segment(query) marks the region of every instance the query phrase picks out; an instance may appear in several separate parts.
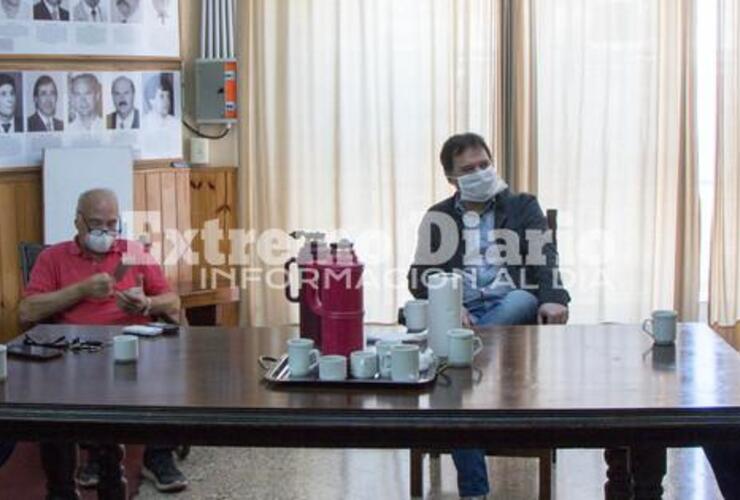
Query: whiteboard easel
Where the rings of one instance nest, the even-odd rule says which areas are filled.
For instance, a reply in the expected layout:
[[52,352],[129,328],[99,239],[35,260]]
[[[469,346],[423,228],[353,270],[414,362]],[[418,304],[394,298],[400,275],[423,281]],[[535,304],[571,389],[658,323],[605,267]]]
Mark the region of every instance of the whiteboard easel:
[[82,192],[95,188],[108,188],[115,192],[118,198],[120,214],[125,218],[126,214],[133,212],[133,155],[130,148],[114,147],[100,147],[98,148],[50,148],[45,150],[43,168],[44,230],[44,242],[48,245],[70,240],[77,234],[74,222],[78,197]]

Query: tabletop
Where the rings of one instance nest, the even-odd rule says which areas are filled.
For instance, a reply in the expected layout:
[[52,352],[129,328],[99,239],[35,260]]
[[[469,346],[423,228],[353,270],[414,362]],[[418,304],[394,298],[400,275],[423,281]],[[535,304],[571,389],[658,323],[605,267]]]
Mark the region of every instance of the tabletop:
[[[46,432],[50,429],[75,434],[74,425],[84,422],[96,433],[117,432],[137,439],[157,432],[165,434],[188,430],[195,442],[272,445],[277,439],[259,431],[281,431],[284,444],[326,445],[332,437],[360,446],[442,442],[480,439],[482,435],[520,442],[526,436],[534,443],[568,446],[642,439],[645,434],[676,444],[719,439],[730,434],[740,437],[740,355],[706,325],[682,324],[674,347],[656,347],[637,325],[583,325],[495,327],[478,330],[485,346],[470,369],[448,369],[429,388],[280,388],[263,383],[257,356],[283,354],[286,340],[298,334],[295,328],[183,328],[180,336],[141,339],[139,362],[129,365],[114,364],[111,347],[97,353],[66,353],[63,358],[47,362],[9,361],[9,379],[0,385],[0,417],[9,432]],[[121,330],[115,327],[40,325],[29,333],[37,340],[59,336],[109,339]]]

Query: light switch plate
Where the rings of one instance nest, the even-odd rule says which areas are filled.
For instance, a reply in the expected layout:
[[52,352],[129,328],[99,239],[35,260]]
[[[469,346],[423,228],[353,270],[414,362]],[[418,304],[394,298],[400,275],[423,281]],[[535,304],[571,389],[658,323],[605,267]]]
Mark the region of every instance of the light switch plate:
[[193,164],[208,164],[210,160],[209,148],[210,142],[208,139],[196,137],[190,138],[190,162]]

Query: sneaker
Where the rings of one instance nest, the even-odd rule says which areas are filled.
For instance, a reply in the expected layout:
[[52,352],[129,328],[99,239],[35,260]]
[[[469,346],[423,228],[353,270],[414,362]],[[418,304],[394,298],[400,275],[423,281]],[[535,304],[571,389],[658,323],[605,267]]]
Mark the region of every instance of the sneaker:
[[157,490],[161,492],[176,492],[184,490],[188,484],[187,478],[184,475],[176,466],[174,459],[170,451],[164,452],[156,452],[145,455],[142,471],[142,475],[153,482]]
[[77,481],[80,487],[87,489],[97,487],[99,481],[100,465],[98,461],[93,458],[89,458],[80,469],[77,475]]

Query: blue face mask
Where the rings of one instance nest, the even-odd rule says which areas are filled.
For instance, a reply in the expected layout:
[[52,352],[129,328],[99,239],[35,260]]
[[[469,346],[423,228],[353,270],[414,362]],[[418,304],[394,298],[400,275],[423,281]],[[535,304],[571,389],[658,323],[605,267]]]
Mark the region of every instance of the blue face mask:
[[482,170],[478,170],[472,173],[461,176],[457,178],[458,185],[462,201],[479,202],[484,202],[489,200],[496,194],[500,181],[493,167],[494,166],[490,166]]

